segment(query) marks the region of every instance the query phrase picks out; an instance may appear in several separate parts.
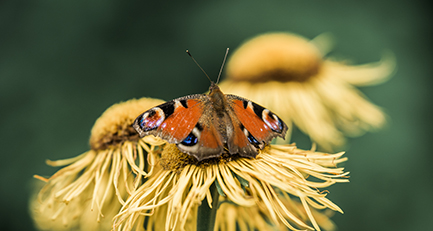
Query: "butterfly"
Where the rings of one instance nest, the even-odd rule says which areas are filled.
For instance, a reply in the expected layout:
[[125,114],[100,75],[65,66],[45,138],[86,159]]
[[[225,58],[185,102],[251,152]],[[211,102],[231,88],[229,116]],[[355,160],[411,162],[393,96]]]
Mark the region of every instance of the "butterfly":
[[180,151],[195,157],[199,161],[206,159],[218,157],[224,153],[228,153],[232,155],[237,154],[243,157],[249,157],[254,158],[258,153],[258,149],[263,149],[273,138],[278,137],[285,138],[288,127],[278,116],[267,109],[249,100],[236,95],[224,94],[217,85],[211,81],[211,85],[208,94],[197,94],[181,97],[152,108],[142,113],[134,120],[133,127],[141,137],[152,135],[160,137],[170,143],[175,143]]

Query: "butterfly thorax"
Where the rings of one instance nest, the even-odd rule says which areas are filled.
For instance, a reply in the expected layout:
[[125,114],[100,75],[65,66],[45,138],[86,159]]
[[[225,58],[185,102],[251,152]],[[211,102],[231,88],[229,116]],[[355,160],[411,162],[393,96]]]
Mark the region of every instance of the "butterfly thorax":
[[214,110],[212,110],[215,116],[210,116],[212,121],[215,127],[218,131],[221,136],[223,143],[226,144],[229,139],[229,133],[233,133],[233,122],[231,117],[230,119],[230,107],[226,97],[220,89],[213,81],[209,89],[209,99]]
[[227,100],[225,96],[220,89],[216,84],[212,82],[211,86],[209,89],[209,94],[210,100],[217,113],[219,117],[221,117],[226,109],[226,108],[228,104]]

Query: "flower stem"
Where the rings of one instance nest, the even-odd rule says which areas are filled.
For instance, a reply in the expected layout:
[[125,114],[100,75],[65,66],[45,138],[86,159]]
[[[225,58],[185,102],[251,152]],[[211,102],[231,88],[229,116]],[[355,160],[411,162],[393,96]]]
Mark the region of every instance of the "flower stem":
[[212,207],[211,209],[206,201],[201,202],[203,203],[198,207],[197,223],[197,231],[213,231],[214,229],[216,214],[217,214],[218,204],[219,194],[216,186],[214,182],[210,187],[209,189],[211,193],[212,197]]

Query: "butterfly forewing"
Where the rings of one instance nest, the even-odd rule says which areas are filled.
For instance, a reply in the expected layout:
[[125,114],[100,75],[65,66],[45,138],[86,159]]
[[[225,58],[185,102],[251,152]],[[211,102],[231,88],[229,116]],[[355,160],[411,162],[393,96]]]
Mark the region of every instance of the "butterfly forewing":
[[237,117],[247,131],[252,136],[247,136],[251,143],[257,142],[262,143],[266,143],[278,136],[284,138],[286,132],[288,128],[286,124],[277,116],[271,112],[267,109],[253,102],[235,95],[226,95],[228,99],[231,103],[233,109]]
[[141,137],[148,135],[154,135],[166,140],[171,143],[178,143],[184,140],[190,134],[200,118],[204,108],[201,102],[202,95],[189,95],[191,96],[182,97],[165,103],[155,107],[145,112],[138,116],[133,125]]

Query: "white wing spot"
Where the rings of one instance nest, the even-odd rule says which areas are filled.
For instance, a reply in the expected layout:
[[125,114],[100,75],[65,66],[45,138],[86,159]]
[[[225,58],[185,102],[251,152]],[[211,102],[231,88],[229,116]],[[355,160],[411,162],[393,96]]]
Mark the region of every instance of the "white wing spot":
[[180,106],[182,106],[183,107],[179,100],[174,100],[175,104],[174,105],[175,110],[176,109]]
[[246,107],[248,107],[252,110],[254,111],[254,109],[253,105],[251,101],[248,101],[248,106]]
[[262,115],[262,120],[266,123],[265,128],[267,129],[266,125],[267,125],[272,128],[273,127],[270,120],[269,122],[268,120],[270,111],[268,109],[264,109],[266,110],[263,110]]
[[194,127],[192,131],[192,132],[198,139],[199,141],[200,139],[201,132],[196,128],[198,127]]

